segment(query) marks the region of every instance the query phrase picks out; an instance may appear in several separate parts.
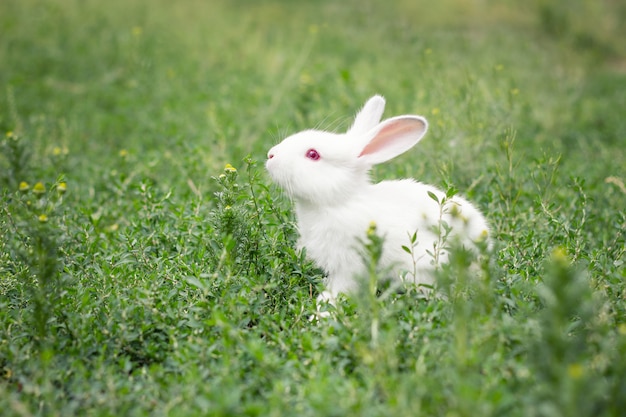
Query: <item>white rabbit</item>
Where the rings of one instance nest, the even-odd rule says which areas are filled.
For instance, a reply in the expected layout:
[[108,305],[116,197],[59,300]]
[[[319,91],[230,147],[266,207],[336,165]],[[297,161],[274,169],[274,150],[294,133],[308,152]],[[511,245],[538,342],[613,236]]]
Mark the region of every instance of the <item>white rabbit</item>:
[[[441,202],[446,194],[435,187],[409,179],[386,181],[375,183],[370,182],[369,171],[373,165],[387,161],[405,152],[418,143],[427,131],[427,121],[420,116],[410,115],[399,116],[380,121],[386,103],[382,96],[374,96],[367,101],[347,133],[339,134],[315,130],[307,130],[294,134],[269,150],[266,167],[272,179],[294,199],[300,237],[298,246],[306,248],[307,255],[327,273],[326,289],[318,299],[333,301],[339,293],[349,293],[358,289],[359,279],[366,271],[362,253],[362,243],[371,224],[375,224],[377,232],[384,240],[380,269],[391,271],[390,278],[413,280],[417,284],[433,284],[434,246],[441,243],[439,233],[446,225],[452,228],[446,239],[456,239],[467,248],[475,248],[475,242],[488,239],[488,223],[478,209],[461,197],[453,196],[443,206],[432,198],[433,193]],[[417,232],[417,241],[410,255],[401,246],[412,247],[410,237]],[[448,254],[446,248],[439,248],[439,261],[446,262]]]

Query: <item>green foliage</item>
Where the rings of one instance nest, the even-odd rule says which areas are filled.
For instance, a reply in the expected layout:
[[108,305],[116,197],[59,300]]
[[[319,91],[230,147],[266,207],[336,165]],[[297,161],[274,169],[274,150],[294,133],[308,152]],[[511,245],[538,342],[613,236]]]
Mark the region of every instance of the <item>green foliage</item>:
[[[4,415],[276,415],[619,416],[626,407],[626,267],[626,174],[624,100],[624,7],[618,2],[487,2],[448,0],[437,2],[252,2],[247,0],[199,2],[136,1],[11,0],[0,2],[0,408]],[[411,176],[448,190],[440,206],[458,192],[476,202],[491,222],[494,248],[477,255],[449,242],[445,221],[438,225],[441,239],[431,251],[435,263],[441,249],[451,250],[450,262],[437,268],[436,292],[378,282],[383,237],[372,226],[363,243],[369,268],[361,293],[342,299],[329,317],[312,321],[324,277],[296,247],[297,233],[289,201],[269,181],[260,163],[269,147],[291,132],[316,126],[339,130],[348,126],[352,113],[374,92],[387,96],[388,114],[419,113],[430,119],[429,135],[416,149],[375,170],[374,178]],[[419,235],[407,236],[406,252],[412,252]]]

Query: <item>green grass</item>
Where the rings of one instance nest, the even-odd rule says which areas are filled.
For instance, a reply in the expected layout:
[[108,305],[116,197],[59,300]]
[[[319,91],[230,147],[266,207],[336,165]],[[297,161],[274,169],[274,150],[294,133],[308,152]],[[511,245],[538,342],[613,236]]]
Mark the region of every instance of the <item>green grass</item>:
[[[4,0],[0,5],[0,403],[3,415],[211,415],[612,416],[626,410],[626,270],[624,263],[626,216],[626,94],[625,7],[618,1],[502,1],[383,2],[193,1],[140,1]],[[296,130],[314,127],[345,129],[359,106],[375,92],[387,96],[387,116],[405,113],[425,114],[432,125],[427,137],[415,150],[375,170],[376,179],[410,176],[444,187],[455,186],[483,210],[493,226],[496,248],[475,279],[469,279],[462,252],[440,273],[440,288],[447,298],[377,292],[346,299],[329,321],[310,322],[323,274],[295,250],[296,231],[289,201],[270,182],[261,165],[270,146]]]

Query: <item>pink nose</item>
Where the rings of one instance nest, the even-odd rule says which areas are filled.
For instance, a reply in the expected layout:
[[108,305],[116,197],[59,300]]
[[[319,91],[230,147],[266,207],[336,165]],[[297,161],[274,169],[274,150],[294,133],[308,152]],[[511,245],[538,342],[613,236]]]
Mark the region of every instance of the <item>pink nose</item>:
[[272,159],[274,156],[274,154],[272,153],[268,153],[268,159]]

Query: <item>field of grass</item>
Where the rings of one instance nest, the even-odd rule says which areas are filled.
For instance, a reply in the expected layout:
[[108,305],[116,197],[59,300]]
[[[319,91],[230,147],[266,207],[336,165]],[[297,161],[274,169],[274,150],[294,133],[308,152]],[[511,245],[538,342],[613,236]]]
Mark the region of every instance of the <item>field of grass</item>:
[[[0,415],[12,416],[258,415],[263,416],[618,416],[626,410],[626,43],[626,5],[615,0],[534,1],[293,1],[2,0],[0,10]],[[307,128],[345,129],[361,104],[376,92],[387,97],[386,117],[409,112],[426,116],[432,128],[416,149],[374,170],[375,179],[413,177],[445,188],[454,187],[477,204],[491,221],[496,246],[476,278],[468,280],[467,261],[460,253],[439,274],[441,298],[379,291],[343,299],[330,319],[310,322],[323,274],[294,249],[297,234],[289,200],[271,183],[263,167],[266,151],[288,134]]]

